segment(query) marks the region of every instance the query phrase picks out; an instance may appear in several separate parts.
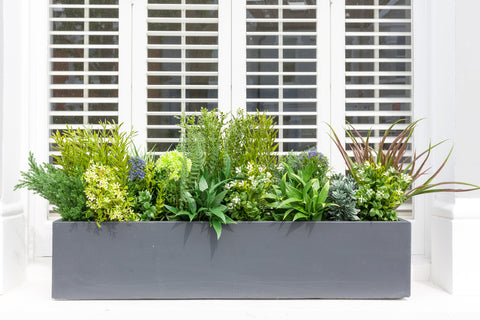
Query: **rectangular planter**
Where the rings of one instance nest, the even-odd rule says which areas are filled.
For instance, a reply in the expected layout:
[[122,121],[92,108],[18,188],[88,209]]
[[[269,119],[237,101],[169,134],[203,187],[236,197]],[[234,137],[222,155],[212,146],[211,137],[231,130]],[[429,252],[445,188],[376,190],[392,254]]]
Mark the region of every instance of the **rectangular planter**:
[[105,222],[100,229],[95,222],[74,222],[54,221],[53,226],[53,252],[52,297],[56,299],[153,299],[230,298],[400,298],[410,296],[411,227],[408,221],[402,220],[397,222],[239,222],[233,225],[224,226],[221,238],[217,240],[216,235],[207,222]]

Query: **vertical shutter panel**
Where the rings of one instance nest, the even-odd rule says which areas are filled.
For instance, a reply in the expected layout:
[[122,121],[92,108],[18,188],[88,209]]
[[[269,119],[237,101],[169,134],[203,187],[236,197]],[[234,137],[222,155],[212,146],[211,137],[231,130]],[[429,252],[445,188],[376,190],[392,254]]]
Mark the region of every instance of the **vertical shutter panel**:
[[253,113],[257,110],[273,116],[277,124],[279,148],[281,154],[292,150],[297,151],[316,149],[318,144],[317,129],[318,121],[317,97],[317,1],[313,0],[298,1],[276,0],[246,0],[246,48],[247,52],[246,81],[247,112]]
[[[387,128],[393,123],[401,119],[406,120],[401,124],[397,124],[395,134],[413,120],[413,98],[412,39],[411,0],[346,0],[346,53],[346,120],[351,123],[365,136],[371,128],[371,139],[372,143],[378,143]],[[401,208],[402,214],[408,213],[411,209],[410,202]],[[412,147],[410,144],[408,156],[411,156]]]
[[148,0],[148,43],[147,47],[148,53],[147,62],[148,66],[147,103],[147,148],[158,153],[166,151],[178,142],[179,137],[178,118],[183,112],[187,114],[197,114],[203,106],[209,109],[218,108],[218,0]]
[[49,99],[50,113],[49,132],[65,129],[67,125],[74,127],[90,124],[94,125],[101,121],[118,121],[118,47],[119,41],[118,0],[52,0],[50,6],[50,94]]

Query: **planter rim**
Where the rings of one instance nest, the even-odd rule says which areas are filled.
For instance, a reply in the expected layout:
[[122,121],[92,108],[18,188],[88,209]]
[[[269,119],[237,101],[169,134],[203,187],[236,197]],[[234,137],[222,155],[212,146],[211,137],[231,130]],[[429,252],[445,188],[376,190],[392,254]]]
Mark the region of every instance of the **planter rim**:
[[[354,224],[385,224],[406,223],[410,223],[410,221],[399,217],[398,221],[236,221],[232,224],[227,225],[244,224],[347,224],[345,223]],[[209,224],[209,221],[105,221],[101,222],[98,222],[100,225],[107,224],[153,224],[151,223],[160,224],[176,224],[180,223],[191,224]],[[98,224],[97,221],[65,221],[61,219],[57,219],[52,223],[60,223],[65,224],[70,223],[74,224],[75,223]]]

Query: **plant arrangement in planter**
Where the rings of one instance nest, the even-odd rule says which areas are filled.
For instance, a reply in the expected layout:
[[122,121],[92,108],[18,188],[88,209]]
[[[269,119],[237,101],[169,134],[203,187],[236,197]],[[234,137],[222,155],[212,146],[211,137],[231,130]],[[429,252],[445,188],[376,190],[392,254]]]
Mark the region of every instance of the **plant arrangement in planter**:
[[[383,152],[384,137],[377,152],[352,129],[354,159],[349,158],[332,129],[332,136],[350,169],[347,175],[333,173],[325,156],[315,151],[276,156],[276,132],[272,118],[260,113],[253,115],[242,113],[230,115],[203,110],[199,116],[184,116],[180,119],[181,139],[177,148],[156,157],[149,153],[140,154],[132,143],[133,132],[125,133],[119,124],[102,123],[101,130],[69,128],[52,136],[59,155],[54,157],[55,164],[37,164],[30,154],[29,169],[15,188],[26,188],[39,194],[56,206],[63,219],[53,224],[53,297],[59,299],[170,298],[398,298],[410,295],[410,224],[405,220],[399,222],[394,209],[414,195],[430,192],[463,190],[436,188],[444,183],[431,184],[441,167],[421,185],[412,187],[412,182],[425,174],[424,166],[433,146],[407,163],[404,158],[407,143],[417,123],[410,125]],[[479,186],[461,183],[475,190]]]

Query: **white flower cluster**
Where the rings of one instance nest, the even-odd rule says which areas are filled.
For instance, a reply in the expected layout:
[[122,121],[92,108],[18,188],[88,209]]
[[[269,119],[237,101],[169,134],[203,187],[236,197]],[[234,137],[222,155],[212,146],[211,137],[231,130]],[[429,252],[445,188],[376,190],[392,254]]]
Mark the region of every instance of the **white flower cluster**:
[[123,190],[119,182],[115,180],[115,175],[112,169],[106,165],[91,163],[87,170],[83,175],[85,182],[85,193],[87,200],[86,206],[90,209],[101,214],[105,213],[107,220],[119,220],[117,221],[127,220],[133,213],[126,203],[126,190]]
[[407,184],[410,184],[412,181],[412,177],[410,175],[406,174],[404,174],[402,173],[400,177],[401,181]]
[[276,168],[278,171],[283,171],[285,168],[283,163],[279,163]]
[[384,191],[380,190],[378,192],[377,190],[376,197],[377,199],[381,199],[386,198],[386,193]]
[[232,209],[238,205],[240,204],[241,200],[238,196],[235,196],[233,199],[232,198],[228,204],[228,207]]

